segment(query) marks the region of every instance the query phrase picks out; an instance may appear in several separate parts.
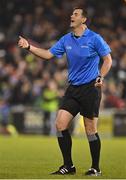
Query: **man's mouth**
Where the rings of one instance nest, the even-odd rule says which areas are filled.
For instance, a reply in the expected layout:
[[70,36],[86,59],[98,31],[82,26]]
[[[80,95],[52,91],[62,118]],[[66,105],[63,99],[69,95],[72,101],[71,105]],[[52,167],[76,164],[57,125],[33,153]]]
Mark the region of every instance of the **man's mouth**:
[[71,20],[71,23],[74,23],[74,20]]

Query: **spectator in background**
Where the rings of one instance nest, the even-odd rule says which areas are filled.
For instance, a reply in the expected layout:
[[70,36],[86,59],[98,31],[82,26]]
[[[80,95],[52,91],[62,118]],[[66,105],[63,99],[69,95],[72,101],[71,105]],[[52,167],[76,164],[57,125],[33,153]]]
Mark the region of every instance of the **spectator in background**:
[[6,102],[1,96],[0,99],[0,134],[8,135],[11,133],[9,132],[7,127],[10,122],[9,123],[10,110],[9,106]]
[[55,123],[56,111],[57,113],[59,102],[58,93],[57,88],[58,90],[56,82],[54,80],[50,80],[47,84],[47,88],[46,86],[44,90],[43,89],[42,101],[41,105],[43,112],[43,134],[47,135],[51,134],[49,135],[54,135],[56,134]]

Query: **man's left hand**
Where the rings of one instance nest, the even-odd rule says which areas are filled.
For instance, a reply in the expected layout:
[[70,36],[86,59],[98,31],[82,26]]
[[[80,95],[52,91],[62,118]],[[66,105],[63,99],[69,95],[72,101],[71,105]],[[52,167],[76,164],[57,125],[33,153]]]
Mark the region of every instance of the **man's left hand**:
[[103,84],[103,80],[104,78],[100,76],[99,76],[96,78],[95,87],[101,87]]

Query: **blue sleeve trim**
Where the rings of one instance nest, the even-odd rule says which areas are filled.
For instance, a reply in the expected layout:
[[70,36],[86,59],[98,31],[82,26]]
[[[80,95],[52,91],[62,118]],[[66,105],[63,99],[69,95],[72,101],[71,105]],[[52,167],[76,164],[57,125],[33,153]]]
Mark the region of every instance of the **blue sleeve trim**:
[[55,51],[55,50],[52,49],[54,48],[50,48],[49,50],[55,57],[60,58],[63,56],[61,55],[57,55]]
[[100,56],[102,57],[107,55],[111,53],[111,49],[109,48],[104,51],[101,51]]

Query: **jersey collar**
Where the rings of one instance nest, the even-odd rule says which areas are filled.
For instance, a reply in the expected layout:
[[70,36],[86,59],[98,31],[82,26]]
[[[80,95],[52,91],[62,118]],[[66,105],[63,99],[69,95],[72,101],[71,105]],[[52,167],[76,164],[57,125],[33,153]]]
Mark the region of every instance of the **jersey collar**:
[[[83,36],[87,36],[89,32],[89,30],[90,29],[86,28],[82,35]],[[74,37],[74,33],[72,31],[71,33],[72,37]]]

